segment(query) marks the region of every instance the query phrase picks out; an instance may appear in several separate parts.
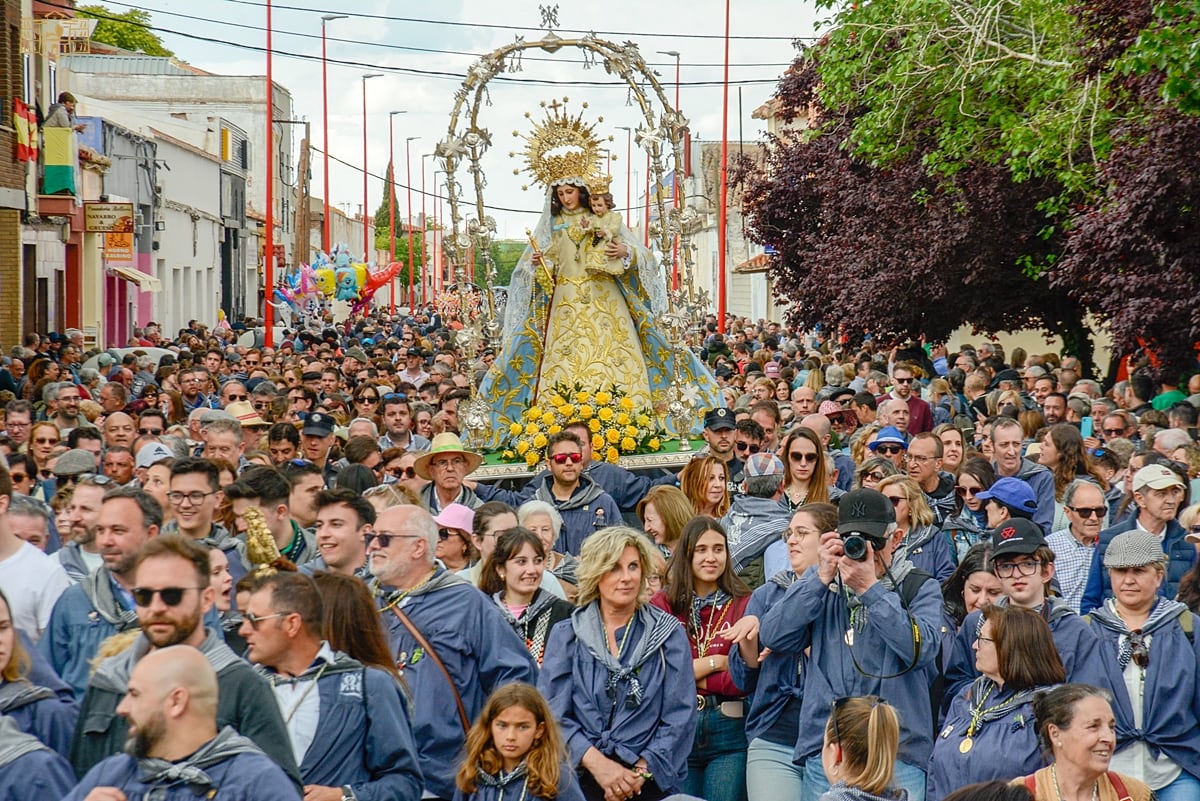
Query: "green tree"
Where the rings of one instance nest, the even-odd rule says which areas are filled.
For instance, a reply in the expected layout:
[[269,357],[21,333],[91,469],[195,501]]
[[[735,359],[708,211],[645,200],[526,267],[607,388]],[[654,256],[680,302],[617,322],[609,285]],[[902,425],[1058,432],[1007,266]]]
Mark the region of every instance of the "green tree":
[[[401,204],[395,194],[395,186],[392,181],[392,165],[389,164],[385,177],[385,184],[392,189],[396,226],[395,249],[395,260],[404,265],[399,275],[407,282],[409,271],[409,233],[404,228],[405,211],[407,207]],[[386,192],[374,216],[375,228],[375,250],[390,252],[389,239],[391,217]],[[415,285],[419,287],[421,283],[421,269],[423,250],[427,264],[431,263],[431,255],[424,247],[425,238],[422,232],[412,233],[413,251],[413,280]],[[428,219],[425,225],[430,226]]]
[[174,52],[165,47],[161,39],[152,29],[150,13],[140,9],[133,9],[123,12],[116,12],[102,5],[88,5],[77,7],[77,14],[82,17],[95,18],[98,22],[92,37],[94,41],[105,43],[133,52],[139,52],[152,56],[166,57],[173,56]]
[[497,275],[495,280],[496,286],[507,286],[511,281],[511,275],[527,244],[526,240],[497,240],[492,244],[491,253],[493,261],[496,266]]

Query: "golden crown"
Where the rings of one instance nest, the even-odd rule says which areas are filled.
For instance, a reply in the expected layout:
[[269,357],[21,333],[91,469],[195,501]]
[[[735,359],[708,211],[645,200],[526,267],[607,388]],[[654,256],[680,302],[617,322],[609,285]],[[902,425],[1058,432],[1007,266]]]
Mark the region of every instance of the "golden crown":
[[592,195],[601,195],[610,192],[612,177],[606,174],[595,174],[589,178],[587,188]]
[[[539,183],[549,188],[561,183],[574,182],[585,184],[597,173],[602,147],[602,139],[596,134],[594,124],[582,121],[588,103],[582,103],[580,113],[572,117],[565,111],[568,98],[564,97],[561,103],[556,100],[550,103],[541,102],[540,106],[546,110],[544,120],[536,124],[529,134],[523,135],[518,131],[513,132],[514,137],[523,138],[527,144],[523,151],[510,153],[510,157],[524,156],[525,169],[514,169],[514,175],[526,171]],[[526,112],[526,118],[532,119],[532,115]],[[600,116],[596,123],[604,121]]]

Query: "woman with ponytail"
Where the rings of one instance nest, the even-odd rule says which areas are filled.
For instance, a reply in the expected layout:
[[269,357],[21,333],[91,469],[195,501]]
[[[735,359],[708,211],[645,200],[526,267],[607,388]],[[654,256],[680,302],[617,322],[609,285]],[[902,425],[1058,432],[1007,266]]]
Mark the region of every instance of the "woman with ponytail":
[[875,695],[835,699],[825,732],[822,759],[824,771],[831,786],[819,801],[907,801],[907,791],[891,788],[899,744],[900,728],[896,712],[887,702]]

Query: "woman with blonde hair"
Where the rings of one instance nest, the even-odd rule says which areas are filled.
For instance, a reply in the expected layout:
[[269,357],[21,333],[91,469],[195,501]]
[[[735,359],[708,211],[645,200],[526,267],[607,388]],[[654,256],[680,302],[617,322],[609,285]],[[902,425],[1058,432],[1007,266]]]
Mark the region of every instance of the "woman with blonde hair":
[[897,541],[893,559],[903,558],[941,582],[954,572],[955,563],[948,538],[936,524],[934,514],[919,486],[914,480],[901,474],[884,478],[876,488],[893,504],[897,526],[896,535]]
[[831,786],[821,797],[821,801],[902,801],[908,797],[905,791],[891,788],[899,744],[899,722],[895,710],[884,700],[876,695],[835,699],[825,731],[821,759],[825,774]]
[[636,512],[642,523],[643,531],[654,540],[655,544],[669,557],[679,539],[686,524],[696,515],[694,506],[683,491],[674,487],[660,485],[652,488],[637,505]]
[[697,514],[703,514],[720,519],[728,511],[731,501],[728,489],[728,476],[726,464],[714,456],[698,456],[690,460],[680,473],[680,488],[694,507]]
[[851,442],[850,451],[851,457],[855,463],[860,465],[864,463],[869,455],[868,447],[882,427],[877,421],[861,428],[856,433]]
[[646,576],[652,570],[652,543],[640,532],[622,525],[599,530],[584,541],[578,573],[580,608],[552,629],[538,685],[562,727],[585,797],[591,801],[655,801],[679,790],[687,774],[687,761],[695,732],[697,709],[693,664],[687,635],[674,617],[645,602]]

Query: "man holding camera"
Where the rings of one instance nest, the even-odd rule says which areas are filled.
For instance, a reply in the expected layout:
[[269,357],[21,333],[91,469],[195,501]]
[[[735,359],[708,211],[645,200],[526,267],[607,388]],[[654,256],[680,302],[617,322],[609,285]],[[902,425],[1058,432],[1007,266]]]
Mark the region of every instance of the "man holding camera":
[[929,692],[937,673],[937,634],[941,619],[941,592],[936,582],[903,559],[893,561],[897,530],[893,506],[877,490],[863,489],[844,494],[839,504],[838,531],[821,535],[818,562],[790,587],[785,596],[762,619],[759,643],[776,652],[794,653],[809,649],[795,759],[806,766],[802,801],[815,801],[829,786],[821,762],[822,737],[834,700],[846,696],[878,695],[896,708],[902,725],[894,785],[907,789],[909,801],[924,801],[927,776],[924,769],[932,751],[933,725]]

